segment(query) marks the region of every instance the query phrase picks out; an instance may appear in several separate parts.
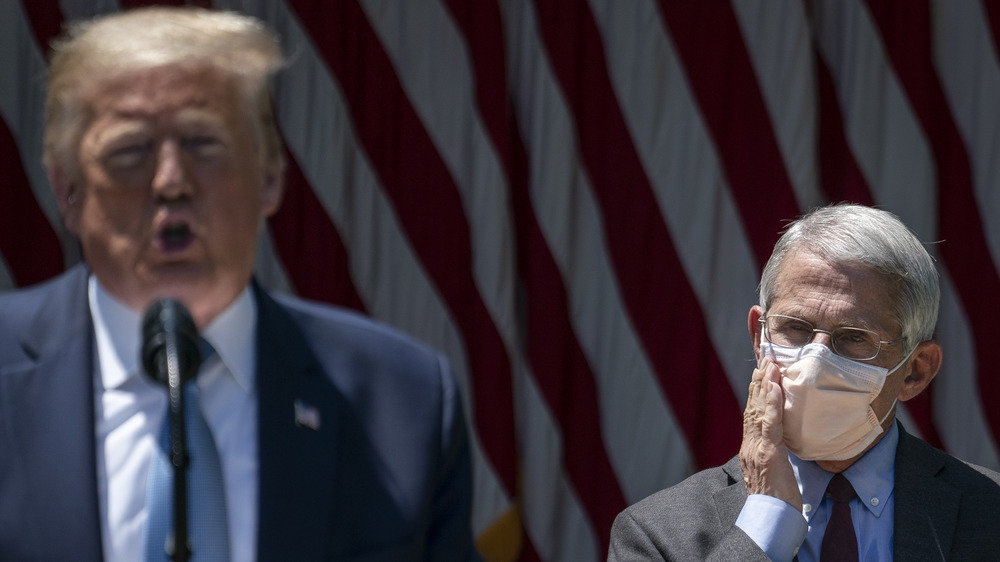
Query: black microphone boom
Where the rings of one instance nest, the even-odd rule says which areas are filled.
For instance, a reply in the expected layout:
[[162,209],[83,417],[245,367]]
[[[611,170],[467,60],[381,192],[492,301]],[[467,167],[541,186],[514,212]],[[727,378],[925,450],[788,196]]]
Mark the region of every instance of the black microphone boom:
[[197,330],[190,314],[182,304],[174,299],[158,299],[147,308],[142,325],[142,364],[148,375],[168,387],[170,443],[169,457],[173,470],[173,536],[167,538],[164,548],[166,554],[173,561],[187,561],[191,555],[191,548],[188,543],[187,522],[187,474],[188,459],[186,443],[183,384],[195,376],[202,361]]
[[163,298],[152,303],[146,310],[142,324],[142,361],[145,372],[163,385],[169,385],[169,374],[168,357],[175,356],[179,362],[177,366],[181,385],[196,374],[201,362],[201,356],[197,329],[190,314],[183,304],[173,299]]

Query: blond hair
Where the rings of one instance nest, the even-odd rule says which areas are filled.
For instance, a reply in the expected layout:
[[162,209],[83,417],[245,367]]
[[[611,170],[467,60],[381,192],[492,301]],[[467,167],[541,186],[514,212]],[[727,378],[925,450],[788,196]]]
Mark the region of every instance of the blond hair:
[[162,6],[129,10],[71,25],[62,36],[53,43],[47,100],[45,109],[44,156],[47,167],[57,163],[69,170],[76,169],[73,152],[90,117],[87,99],[94,89],[107,81],[137,71],[172,65],[204,65],[235,77],[265,165],[284,163],[283,149],[272,112],[268,81],[284,63],[278,38],[256,19],[231,12],[212,11],[199,8]]

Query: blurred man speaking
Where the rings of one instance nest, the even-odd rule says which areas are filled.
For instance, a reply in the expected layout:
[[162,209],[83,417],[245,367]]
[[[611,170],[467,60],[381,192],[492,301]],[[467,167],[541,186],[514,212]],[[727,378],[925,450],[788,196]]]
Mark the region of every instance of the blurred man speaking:
[[[158,452],[168,402],[163,387],[143,376],[139,359],[141,311],[165,296],[184,304],[211,350],[196,380],[200,409],[221,463],[228,559],[475,560],[470,527],[470,459],[459,393],[446,362],[439,355],[396,332],[332,307],[268,294],[252,278],[256,239],[264,222],[281,204],[285,161],[269,100],[268,79],[284,64],[278,40],[256,20],[235,14],[183,8],[148,8],[124,12],[77,25],[54,45],[46,110],[45,164],[66,227],[79,238],[85,262],[46,284],[0,295],[0,560],[138,560],[161,545],[149,546],[151,511],[147,482]],[[206,551],[193,543],[194,560]]]

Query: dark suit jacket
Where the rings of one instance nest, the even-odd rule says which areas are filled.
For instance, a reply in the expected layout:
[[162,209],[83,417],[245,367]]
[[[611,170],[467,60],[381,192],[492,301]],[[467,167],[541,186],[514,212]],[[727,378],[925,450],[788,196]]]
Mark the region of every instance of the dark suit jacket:
[[[894,556],[895,560],[1000,560],[1000,474],[959,461],[906,433],[899,424],[900,434],[895,463]],[[608,561],[661,560],[768,560],[765,554],[735,523],[747,496],[738,458],[734,457],[725,465],[697,473],[679,484],[648,497],[619,514],[612,529]]]
[[[261,560],[462,560],[475,557],[470,528],[470,458],[458,392],[445,362],[438,355],[399,334],[352,314],[291,298],[273,298],[254,285],[259,317],[257,338],[260,478],[258,555]],[[37,287],[0,295],[0,560],[101,560],[102,553],[95,455],[93,330],[86,291],[87,270],[80,265],[52,281]],[[320,412],[319,429],[296,424],[294,404],[299,399]]]

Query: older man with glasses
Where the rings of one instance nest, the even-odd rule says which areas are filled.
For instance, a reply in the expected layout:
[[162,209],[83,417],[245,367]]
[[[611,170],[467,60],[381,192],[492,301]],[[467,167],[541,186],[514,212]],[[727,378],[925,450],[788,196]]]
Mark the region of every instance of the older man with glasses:
[[964,463],[912,436],[895,420],[896,404],[918,396],[939,372],[943,349],[933,338],[940,297],[938,276],[931,258],[913,234],[890,212],[857,205],[836,205],[817,209],[790,225],[779,240],[762,274],[759,303],[749,310],[748,325],[756,357],[744,419],[743,441],[739,454],[723,466],[703,471],[626,509],[614,522],[609,560],[927,560],[995,560],[1000,550],[1000,473]]

